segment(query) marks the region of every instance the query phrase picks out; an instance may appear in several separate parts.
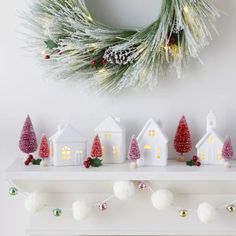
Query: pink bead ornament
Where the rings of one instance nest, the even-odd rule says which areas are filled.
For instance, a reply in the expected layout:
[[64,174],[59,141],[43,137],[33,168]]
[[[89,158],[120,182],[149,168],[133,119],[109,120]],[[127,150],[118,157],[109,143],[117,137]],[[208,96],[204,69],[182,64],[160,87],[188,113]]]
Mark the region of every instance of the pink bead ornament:
[[138,189],[143,190],[147,187],[145,183],[143,181],[139,181],[141,182],[138,182]]
[[108,207],[107,203],[105,202],[101,202],[103,203],[99,203],[98,206],[101,211],[105,211]]

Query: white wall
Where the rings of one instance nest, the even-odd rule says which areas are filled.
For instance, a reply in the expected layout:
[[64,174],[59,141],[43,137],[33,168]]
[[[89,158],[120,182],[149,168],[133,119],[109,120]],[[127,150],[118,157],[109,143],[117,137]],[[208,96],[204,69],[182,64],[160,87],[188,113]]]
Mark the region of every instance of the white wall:
[[[34,58],[25,57],[25,51],[21,48],[22,43],[18,40],[19,36],[16,32],[19,28],[19,19],[16,11],[24,8],[25,0],[8,0],[1,4],[0,11],[0,147],[2,163],[0,169],[1,174],[0,185],[0,207],[1,211],[0,218],[0,234],[5,235],[24,235],[25,214],[23,210],[21,197],[17,197],[18,200],[10,199],[7,193],[8,187],[4,179],[4,169],[16,158],[22,156],[18,149],[18,139],[25,117],[29,112],[39,137],[42,132],[50,135],[55,131],[57,124],[69,122],[78,126],[87,137],[91,137],[94,127],[104,118],[109,115],[120,116],[127,127],[128,137],[133,133],[138,132],[149,117],[159,118],[163,121],[164,127],[172,142],[176,126],[181,115],[186,114],[192,132],[194,144],[205,131],[205,116],[210,109],[214,110],[218,118],[218,128],[222,135],[230,134],[236,143],[236,120],[235,97],[236,77],[235,66],[236,48],[235,44],[236,32],[235,28],[236,16],[236,1],[230,0],[214,0],[218,7],[227,12],[228,16],[223,15],[216,25],[220,33],[219,37],[215,36],[213,42],[201,55],[205,65],[201,65],[196,61],[191,61],[190,65],[185,74],[185,79],[179,80],[173,76],[160,81],[159,87],[152,92],[138,91],[130,91],[118,96],[97,98],[91,94],[81,94],[78,89],[67,84],[51,83],[44,81],[43,69],[39,67]],[[145,19],[138,24],[144,24],[153,18],[154,11],[150,14],[148,9],[144,9],[143,14],[131,18],[131,25],[135,24],[135,19]],[[132,9],[135,1],[123,1],[117,7],[117,0],[114,7]],[[170,153],[172,157],[176,156],[171,145]],[[155,0],[150,0],[150,4],[155,4]],[[89,3],[90,9],[93,4]],[[142,4],[147,1],[142,0]]]

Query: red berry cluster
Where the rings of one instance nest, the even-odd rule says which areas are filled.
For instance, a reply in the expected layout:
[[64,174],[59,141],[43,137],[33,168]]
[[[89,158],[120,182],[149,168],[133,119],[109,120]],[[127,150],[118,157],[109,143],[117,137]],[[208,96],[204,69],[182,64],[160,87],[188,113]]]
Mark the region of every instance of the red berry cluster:
[[90,157],[89,157],[85,159],[83,163],[85,168],[89,168],[91,166],[91,162],[92,158]]
[[199,156],[194,155],[190,161],[186,161],[186,165],[191,166],[195,166],[200,167],[201,165],[201,163],[198,157]]
[[31,162],[32,164],[33,158],[34,160],[33,156],[34,155],[29,155],[27,159],[26,159],[24,163],[27,167]]
[[58,55],[62,55],[63,53],[64,52],[59,49],[56,49],[55,51],[49,54],[46,54],[44,55],[44,59],[48,60],[51,59],[51,56],[57,54]]
[[49,54],[47,54],[43,57],[47,60],[51,58]]
[[174,36],[171,36],[169,40],[167,45],[170,46],[174,44],[175,44],[175,40]]
[[107,64],[107,60],[103,58],[101,61],[97,61],[96,59],[93,59],[91,62],[92,65],[95,66],[99,63],[99,64],[106,65]]

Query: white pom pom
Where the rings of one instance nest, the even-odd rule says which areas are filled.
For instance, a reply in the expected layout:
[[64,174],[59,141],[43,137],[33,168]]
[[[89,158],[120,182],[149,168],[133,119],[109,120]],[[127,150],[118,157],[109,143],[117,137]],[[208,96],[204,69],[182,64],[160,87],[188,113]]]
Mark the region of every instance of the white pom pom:
[[119,181],[115,183],[113,187],[113,191],[115,196],[120,200],[127,200],[127,199],[135,194],[135,190],[136,190],[134,183],[130,181]]
[[34,192],[29,195],[29,196],[25,198],[24,205],[25,208],[29,213],[34,214],[41,210],[44,206],[45,204],[45,200],[43,195],[39,193],[35,192]]
[[73,218],[78,221],[81,221],[88,217],[89,214],[91,210],[90,208],[85,201],[79,200],[77,201],[72,204]]
[[206,202],[200,204],[197,210],[198,217],[201,222],[206,224],[209,223],[213,221],[216,214],[216,210],[213,206]]
[[152,194],[151,200],[154,207],[159,210],[163,210],[172,205],[174,200],[174,196],[169,190],[163,189],[159,189],[161,190],[158,190]]

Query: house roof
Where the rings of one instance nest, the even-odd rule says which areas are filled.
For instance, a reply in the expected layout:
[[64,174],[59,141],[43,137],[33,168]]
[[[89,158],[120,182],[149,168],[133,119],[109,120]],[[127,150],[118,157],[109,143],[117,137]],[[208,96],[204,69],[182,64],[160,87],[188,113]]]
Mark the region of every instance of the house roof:
[[49,138],[50,141],[59,142],[84,142],[88,141],[81,135],[77,129],[72,126],[68,124],[62,128],[57,131],[54,135]]
[[207,140],[210,135],[214,135],[216,137],[223,143],[223,142],[222,138],[218,135],[214,129],[212,129],[207,132],[206,133],[200,140],[196,145],[195,147],[198,148]]
[[117,117],[116,119],[110,116],[108,117],[95,128],[95,131],[98,132],[107,132],[105,131],[114,132],[120,132],[124,130],[124,129],[120,123],[120,122]]
[[158,132],[159,134],[160,132],[160,135],[165,142],[168,142],[168,138],[163,131],[158,123],[152,118],[148,120],[143,128],[139,134],[137,138],[138,141],[143,137],[146,131],[150,129],[150,126],[153,126],[155,130],[156,129]]

